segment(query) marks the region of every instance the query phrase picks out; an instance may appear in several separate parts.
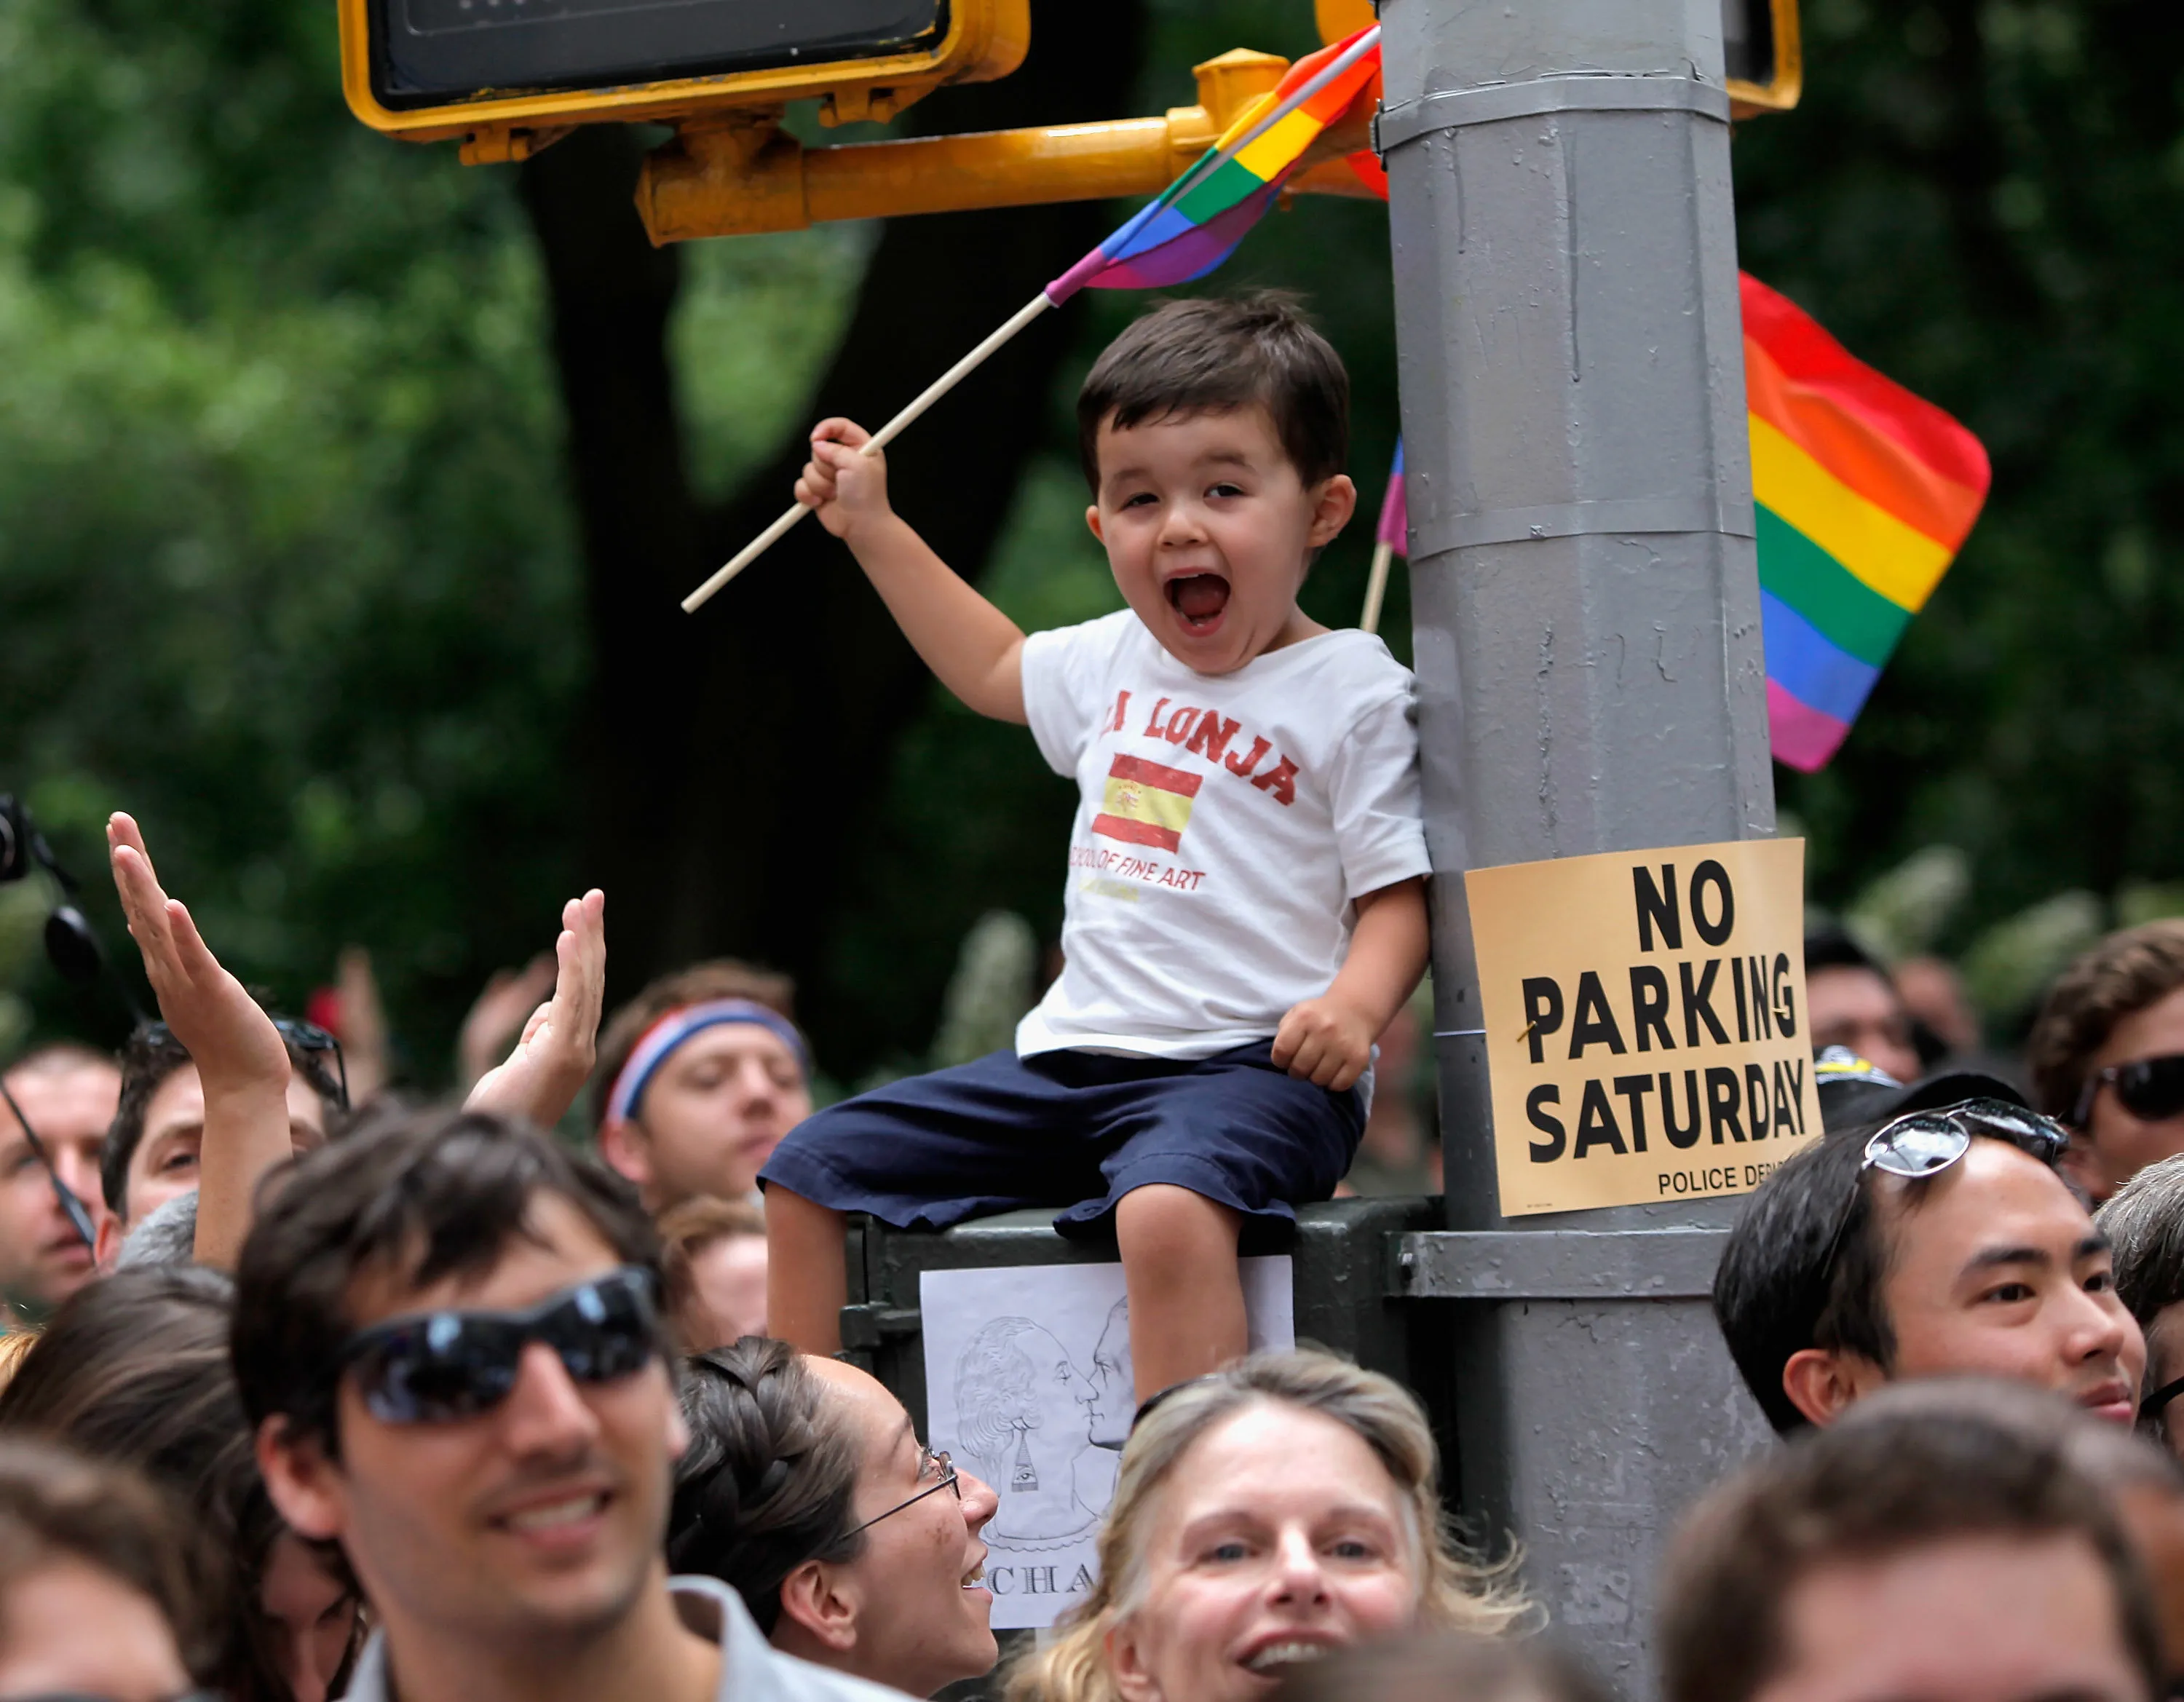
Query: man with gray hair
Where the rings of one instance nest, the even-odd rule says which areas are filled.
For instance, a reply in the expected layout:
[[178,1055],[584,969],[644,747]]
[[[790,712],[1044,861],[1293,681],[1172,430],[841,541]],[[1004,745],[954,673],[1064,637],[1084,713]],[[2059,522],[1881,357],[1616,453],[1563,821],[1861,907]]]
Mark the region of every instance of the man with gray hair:
[[114,1263],[115,1270],[194,1264],[198,1194],[194,1188],[165,1200],[127,1232]]
[[2184,1424],[2170,1425],[2166,1410],[2184,1391],[2184,1156],[2173,1156],[2145,1167],[2125,1184],[2098,1212],[2095,1221],[2112,1243],[2116,1293],[2141,1326],[2147,1344],[2145,1388],[2139,1411],[2139,1424],[2181,1459],[2184,1459]]

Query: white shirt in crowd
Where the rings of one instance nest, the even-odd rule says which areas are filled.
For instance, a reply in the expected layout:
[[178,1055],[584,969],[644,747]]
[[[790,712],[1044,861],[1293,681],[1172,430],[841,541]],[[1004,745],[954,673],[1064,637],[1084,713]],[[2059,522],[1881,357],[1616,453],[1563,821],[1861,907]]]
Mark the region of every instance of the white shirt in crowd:
[[1200,675],[1173,659],[1127,609],[1084,625],[1031,635],[1022,653],[1023,691],[1029,726],[1050,766],[1077,781],[1081,796],[1069,848],[1062,975],[1017,1031],[1019,1055],[1068,1048],[1194,1060],[1271,1037],[1290,1006],[1327,992],[1346,953],[1357,897],[1430,870],[1420,816],[1413,680],[1377,637],[1354,631],[1331,631],[1267,654],[1227,676]]
[[[710,1577],[680,1575],[668,1581],[677,1613],[687,1629],[720,1644],[723,1666],[714,1702],[902,1702],[902,1693],[806,1662],[772,1649],[733,1588]],[[362,1651],[343,1702],[390,1702],[385,1633],[376,1632]]]

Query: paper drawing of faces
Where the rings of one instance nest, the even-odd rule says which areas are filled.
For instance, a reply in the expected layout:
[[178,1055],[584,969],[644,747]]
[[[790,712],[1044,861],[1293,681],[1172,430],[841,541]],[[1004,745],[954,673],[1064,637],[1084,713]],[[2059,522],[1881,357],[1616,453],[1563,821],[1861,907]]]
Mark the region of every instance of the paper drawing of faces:
[[990,1545],[1007,1547],[1075,1537],[1095,1523],[1098,1515],[1078,1499],[1073,1486],[1073,1462],[1089,1445],[1088,1412],[1096,1392],[1051,1332],[1024,1317],[1004,1317],[989,1321],[977,1332],[958,1361],[956,1377],[956,1417],[961,1447],[971,1455],[974,1471],[997,1491],[1000,1507],[983,1535]]
[[1090,1442],[1098,1448],[1121,1450],[1127,1439],[1135,1411],[1134,1363],[1129,1340],[1127,1298],[1113,1305],[1094,1354],[1093,1382],[1097,1393],[1090,1408]]

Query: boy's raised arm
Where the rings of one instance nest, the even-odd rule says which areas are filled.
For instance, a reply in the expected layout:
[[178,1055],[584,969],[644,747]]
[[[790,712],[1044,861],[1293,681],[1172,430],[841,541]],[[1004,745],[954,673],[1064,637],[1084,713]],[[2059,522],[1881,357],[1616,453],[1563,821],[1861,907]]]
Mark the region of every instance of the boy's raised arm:
[[256,1182],[292,1154],[287,1096],[291,1069],[287,1047],[270,1017],[212,954],[184,905],[161,890],[137,825],[128,815],[116,813],[108,825],[113,871],[131,933],[138,944],[161,1015],[198,1069],[203,1103],[195,1253],[198,1263],[231,1270],[249,1226]]
[[811,440],[813,457],[794,489],[797,498],[812,507],[823,527],[848,544],[912,646],[944,686],[976,713],[1021,725],[1027,721],[1022,681],[1022,631],[943,561],[889,505],[883,456],[860,453],[871,434],[850,420],[833,417],[815,428]]

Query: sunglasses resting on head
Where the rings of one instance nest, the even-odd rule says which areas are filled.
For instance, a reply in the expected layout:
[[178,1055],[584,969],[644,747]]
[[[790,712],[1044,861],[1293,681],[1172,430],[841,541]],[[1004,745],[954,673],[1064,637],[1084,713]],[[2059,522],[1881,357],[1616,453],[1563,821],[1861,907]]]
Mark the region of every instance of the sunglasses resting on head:
[[1865,1171],[1877,1170],[1909,1181],[1930,1177],[1962,1160],[1978,1136],[2001,1140],[2053,1167],[2069,1145],[2069,1131],[2053,1120],[2002,1099],[1981,1098],[1938,1109],[1912,1112],[1887,1122],[1868,1140],[1851,1191],[1840,1212],[1819,1274],[1824,1287],[1831,1282]]
[[[271,1020],[276,1031],[287,1043],[321,1061],[329,1055],[333,1061],[331,1071],[338,1088],[337,1110],[347,1110],[350,1107],[344,1054],[337,1038],[326,1029],[305,1021],[275,1015]],[[164,1044],[174,1040],[172,1031],[164,1021],[155,1021],[145,1026],[145,1033],[155,1043]]]

